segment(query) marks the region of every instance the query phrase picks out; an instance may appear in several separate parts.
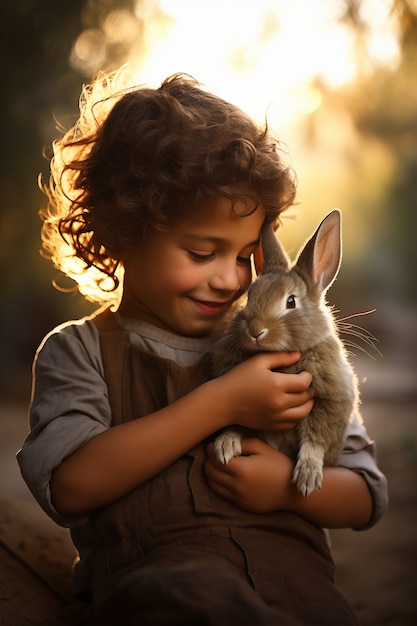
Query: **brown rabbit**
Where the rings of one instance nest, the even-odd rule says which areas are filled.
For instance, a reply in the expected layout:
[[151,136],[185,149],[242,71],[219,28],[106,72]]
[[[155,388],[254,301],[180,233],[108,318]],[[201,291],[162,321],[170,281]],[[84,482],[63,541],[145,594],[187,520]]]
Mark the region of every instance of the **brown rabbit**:
[[226,465],[234,456],[240,456],[242,438],[249,435],[259,437],[272,446],[297,460],[292,478],[304,496],[321,487],[323,465],[336,465],[343,446],[348,422],[359,401],[357,379],[348,361],[346,351],[338,335],[332,313],[325,301],[325,293],[335,279],[340,266],[341,254],[341,215],[339,210],[333,210],[321,223],[314,234],[301,251],[295,264],[291,268],[287,255],[276,238],[271,225],[264,225],[262,232],[262,247],[264,258],[263,274],[249,287],[247,303],[235,316],[224,336],[219,341],[212,354],[213,374],[218,377],[257,351],[300,351],[302,356],[299,362],[279,371],[292,373],[307,370],[313,375],[312,386],[315,396],[314,406],[309,416],[290,431],[253,431],[238,426],[227,429],[215,438],[216,456]]

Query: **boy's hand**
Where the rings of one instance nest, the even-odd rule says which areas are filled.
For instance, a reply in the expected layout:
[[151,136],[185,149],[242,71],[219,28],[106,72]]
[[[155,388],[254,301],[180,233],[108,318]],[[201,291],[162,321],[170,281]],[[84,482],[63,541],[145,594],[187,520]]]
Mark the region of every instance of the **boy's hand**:
[[302,419],[306,418],[311,411],[314,402],[310,388],[312,377],[310,373],[304,371],[298,374],[279,373],[271,370],[294,364],[300,359],[300,353],[271,353],[256,354],[237,366],[218,380],[223,380],[226,395],[225,400],[230,419],[229,424],[233,423],[238,425],[261,430],[283,430],[292,428]]
[[204,468],[209,487],[219,496],[241,509],[254,513],[266,513],[275,510],[287,509],[295,488],[292,482],[292,475],[294,463],[289,457],[277,451],[267,444],[256,438],[243,439],[242,446],[242,456],[233,458],[227,466],[217,460],[212,442],[207,447],[207,457]]
[[275,511],[290,511],[300,515],[318,526],[329,528],[360,528],[368,524],[371,517],[373,503],[371,494],[364,478],[358,473],[342,467],[325,467],[322,489],[315,491],[307,497],[300,494],[292,480],[294,461],[257,438],[249,438],[242,441],[242,456],[233,458],[227,466],[218,461],[215,455],[213,443],[207,446],[207,456],[204,469],[209,486],[216,494],[240,509],[259,514]]

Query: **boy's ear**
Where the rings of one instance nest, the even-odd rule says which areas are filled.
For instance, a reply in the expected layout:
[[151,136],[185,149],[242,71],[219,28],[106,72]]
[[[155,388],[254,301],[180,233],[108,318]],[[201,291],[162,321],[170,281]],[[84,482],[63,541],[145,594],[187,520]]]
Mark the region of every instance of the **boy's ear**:
[[255,270],[258,277],[262,273],[264,264],[264,260],[261,241],[260,241],[254,253],[254,262]]

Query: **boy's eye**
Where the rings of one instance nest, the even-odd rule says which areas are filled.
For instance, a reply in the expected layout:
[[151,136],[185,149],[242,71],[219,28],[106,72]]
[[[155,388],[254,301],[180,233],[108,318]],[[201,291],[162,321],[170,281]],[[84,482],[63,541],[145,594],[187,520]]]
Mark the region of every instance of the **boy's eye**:
[[[211,260],[215,257],[215,252],[200,253],[192,250],[188,250],[187,252],[190,258],[194,261],[202,263],[207,262]],[[246,266],[250,264],[251,259],[251,255],[247,256],[238,256],[236,260],[237,264]]]
[[213,258],[214,254],[215,253],[204,253],[206,254],[199,253],[192,251],[188,251],[188,254],[192,260],[199,262],[204,262],[209,260]]

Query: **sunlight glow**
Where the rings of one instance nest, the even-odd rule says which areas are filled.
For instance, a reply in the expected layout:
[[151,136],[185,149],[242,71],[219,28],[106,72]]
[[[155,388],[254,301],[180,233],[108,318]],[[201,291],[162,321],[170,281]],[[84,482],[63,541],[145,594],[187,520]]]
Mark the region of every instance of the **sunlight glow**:
[[372,59],[381,64],[390,66],[394,68],[398,63],[400,59],[400,53],[397,40],[395,34],[388,18],[392,2],[388,0],[368,0],[361,6],[361,16],[364,22],[371,25],[370,31],[368,37],[368,50]]
[[[320,90],[314,86],[318,81],[331,88],[339,87],[354,80],[358,72],[354,31],[341,22],[344,4],[341,0],[316,0],[312,3],[301,0],[242,0],[238,3],[222,0],[200,3],[190,0],[138,0],[135,11],[145,26],[141,39],[141,55],[132,48],[131,60],[137,67],[137,82],[156,86],[168,75],[178,72],[191,74],[211,90],[241,106],[259,122],[264,120],[267,112],[270,125],[278,129],[296,122],[299,118],[315,111],[321,104]],[[362,18],[367,24],[368,55],[381,64],[394,64],[399,52],[388,18],[390,4],[387,0],[364,0]]]
[[358,57],[358,35],[348,21],[342,19],[346,10],[346,2],[342,0],[242,0],[238,3],[231,0],[213,0],[206,2],[191,0],[136,0],[133,13],[123,8],[111,10],[97,27],[84,30],[75,42],[71,54],[71,65],[89,78],[110,63],[115,49],[121,46],[130,51],[129,61],[136,69],[136,82],[156,86],[170,74],[181,72],[190,74],[214,92],[242,107],[259,122],[263,122],[267,113],[270,126],[277,129],[286,128],[318,109],[322,101],[319,85],[332,89],[341,87],[353,81],[359,76],[363,79],[377,64],[394,70],[401,57],[394,23],[390,16],[392,0],[362,0],[359,6],[359,17],[362,26],[361,55]]

